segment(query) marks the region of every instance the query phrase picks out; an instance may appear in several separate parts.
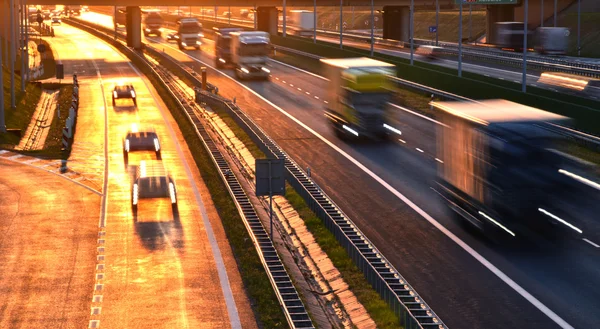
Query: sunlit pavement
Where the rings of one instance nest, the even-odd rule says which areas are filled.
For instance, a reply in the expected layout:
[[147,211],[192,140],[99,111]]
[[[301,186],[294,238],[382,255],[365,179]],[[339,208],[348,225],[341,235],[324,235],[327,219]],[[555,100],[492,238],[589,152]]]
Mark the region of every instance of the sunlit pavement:
[[[124,328],[227,328],[241,322],[244,328],[257,328],[241,283],[241,279],[218,217],[182,137],[168,111],[148,82],[140,77],[126,59],[110,46],[79,30],[64,25],[55,28],[56,37],[50,40],[65,68],[65,78],[70,79],[73,73],[78,74],[81,96],[74,146],[67,167],[85,175],[97,178],[99,191],[106,195],[105,204],[92,192],[63,179],[67,184],[95,195],[95,207],[82,208],[67,187],[57,184],[40,197],[50,203],[59,198],[64,203],[45,209],[37,209],[37,216],[51,218],[65,212],[80,218],[89,211],[91,218],[81,219],[89,230],[85,238],[88,248],[80,251],[86,258],[80,296],[61,297],[55,295],[51,300],[55,303],[68,305],[71,297],[79,304],[78,323],[71,327]],[[123,163],[122,138],[134,123],[139,129],[154,126],[161,140],[163,160],[177,184],[179,213],[174,215],[167,200],[145,200],[140,205],[138,216],[134,218],[131,209],[131,173],[141,159],[155,159],[154,153],[131,153],[128,167]],[[114,84],[122,81],[133,84],[137,94],[138,108],[133,107],[130,100],[118,100],[116,108],[112,106],[111,94]],[[9,283],[3,274],[1,289],[7,292],[0,295],[8,300],[21,299],[20,292],[5,290]],[[14,282],[14,286],[41,279],[34,270]],[[71,234],[77,222],[61,221],[56,230]],[[13,251],[23,253],[27,247],[27,240],[13,246]],[[105,137],[107,141],[108,173],[105,189]],[[37,308],[49,307],[40,298],[47,295],[39,292]],[[27,317],[14,313],[14,321],[27,321]],[[36,181],[46,175],[58,176],[46,173],[29,176]],[[55,266],[68,266],[68,262],[57,260]],[[63,284],[66,279],[57,278],[53,284]],[[3,248],[6,234],[2,232],[0,244]],[[56,245],[57,252],[69,249]],[[10,262],[1,262],[0,267],[9,266]],[[5,172],[10,169],[5,165],[1,170]],[[44,201],[36,203],[41,208]],[[105,114],[107,131],[105,135]]]

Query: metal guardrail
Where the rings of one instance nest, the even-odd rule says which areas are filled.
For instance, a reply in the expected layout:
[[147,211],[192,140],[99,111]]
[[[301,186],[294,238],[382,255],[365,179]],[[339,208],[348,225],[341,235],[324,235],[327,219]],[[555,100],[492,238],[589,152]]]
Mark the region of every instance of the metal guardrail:
[[[167,70],[149,61],[142,55],[132,50],[127,50],[145,62],[155,75],[165,86],[174,97],[176,101],[194,127],[198,136],[209,154],[231,196],[251,238],[283,310],[290,328],[297,329],[314,329],[314,326],[298,293],[282,262],[270,237],[259,218],[249,199],[235,175],[226,175],[227,172],[231,172],[230,167],[199,117],[201,112],[193,101],[187,100],[187,96],[179,90],[173,78]],[[101,32],[80,22],[71,23],[87,30],[106,39],[112,39],[110,34]],[[229,103],[221,97],[205,91],[204,96],[228,107]],[[159,56],[165,55],[151,48],[146,48],[147,51]]]

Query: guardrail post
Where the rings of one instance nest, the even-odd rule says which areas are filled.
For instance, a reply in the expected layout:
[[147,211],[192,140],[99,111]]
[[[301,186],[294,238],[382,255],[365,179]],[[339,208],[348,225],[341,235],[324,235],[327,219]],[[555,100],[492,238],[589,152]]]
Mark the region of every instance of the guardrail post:
[[202,86],[202,90],[206,90],[205,91],[208,89],[207,86],[207,74],[206,67],[201,67]]

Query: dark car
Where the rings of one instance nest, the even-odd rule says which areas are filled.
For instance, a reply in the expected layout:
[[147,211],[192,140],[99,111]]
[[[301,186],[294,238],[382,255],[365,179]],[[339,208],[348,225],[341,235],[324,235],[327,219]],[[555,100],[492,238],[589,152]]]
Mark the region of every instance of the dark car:
[[162,159],[161,158],[161,148],[158,136],[155,131],[151,130],[145,131],[137,131],[135,132],[129,131],[126,135],[123,141],[123,152],[125,164],[128,164],[128,158],[129,152],[136,151],[154,151],[158,160]]
[[178,211],[177,202],[177,197],[175,183],[171,176],[167,172],[162,162],[163,161],[151,160],[145,160],[140,162],[140,165],[137,167],[132,187],[132,210],[134,214],[137,214],[138,206],[140,199],[147,198],[170,198],[172,208],[175,213]]
[[171,32],[166,35],[166,40],[169,41],[176,41],[180,38],[179,37],[176,32]]
[[51,20],[51,25],[61,25],[61,19],[58,17],[52,17]]
[[119,99],[132,99],[135,106],[137,106],[136,95],[133,85],[129,84],[130,85],[119,85],[115,86],[113,91],[112,100],[113,107],[116,106],[116,100]]

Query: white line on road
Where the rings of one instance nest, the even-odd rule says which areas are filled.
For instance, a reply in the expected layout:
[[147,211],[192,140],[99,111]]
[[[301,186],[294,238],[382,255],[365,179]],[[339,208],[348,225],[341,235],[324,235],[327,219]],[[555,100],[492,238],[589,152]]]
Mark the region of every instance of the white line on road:
[[414,115],[422,118],[437,124],[446,127],[450,127],[446,125],[429,117],[413,111],[401,106],[391,103],[387,103],[390,105],[399,109],[410,113]]
[[443,164],[444,162],[438,158],[435,158],[436,161]]
[[30,159],[22,162],[25,163],[29,164],[40,161],[42,160],[39,158],[34,158]]
[[[575,329],[573,327],[509,277],[480,254],[465,242],[441,224],[384,180],[343,150],[295,117],[253,90],[249,87],[202,61],[188,54],[181,52],[193,60],[203,64],[218,72],[247,90],[289,118],[328,145],[337,152],[355,165],[365,173],[371,177],[386,189],[418,213],[430,223],[444,234],[505,283],[563,329]],[[170,46],[172,49],[176,49]]]
[[402,139],[398,139],[399,141],[405,144],[406,144],[406,141]]
[[8,157],[8,159],[13,160],[15,160],[19,158],[25,156],[21,154],[18,154]]
[[8,150],[0,150],[0,154],[3,154],[9,152]]
[[424,151],[422,149],[418,148],[416,148],[416,150],[422,153],[424,153]]
[[585,238],[582,239],[582,240],[593,246],[597,248],[600,248],[600,245],[597,244]]

